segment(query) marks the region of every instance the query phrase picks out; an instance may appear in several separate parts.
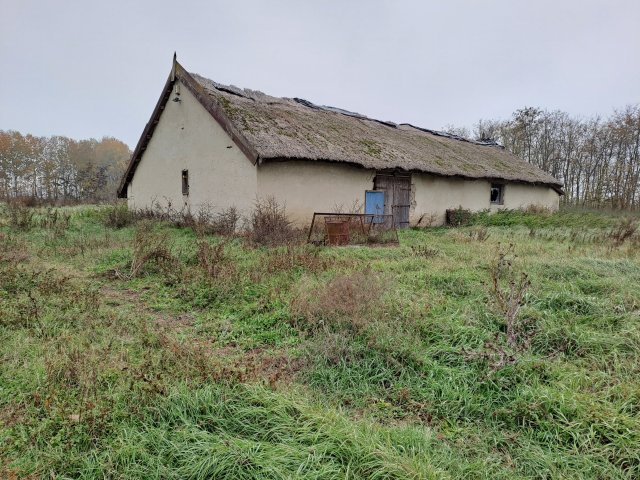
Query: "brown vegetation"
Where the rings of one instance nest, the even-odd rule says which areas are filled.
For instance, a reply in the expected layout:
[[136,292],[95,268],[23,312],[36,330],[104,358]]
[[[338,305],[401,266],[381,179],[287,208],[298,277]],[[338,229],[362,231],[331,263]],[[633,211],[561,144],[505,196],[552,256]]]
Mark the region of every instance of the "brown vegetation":
[[108,201],[115,198],[116,189],[131,153],[124,143],[114,138],[105,137],[100,140],[91,139],[78,141],[62,136],[39,137],[14,131],[0,131],[0,198],[18,198],[27,206],[37,206],[43,203],[61,205],[86,201]]
[[376,308],[380,306],[385,289],[385,283],[380,276],[367,270],[339,275],[328,281],[326,285],[319,287],[308,281],[301,281],[297,294],[290,303],[290,310],[294,326],[303,330],[314,331],[325,328],[344,327],[351,330],[358,330],[370,323]]
[[292,222],[287,218],[285,206],[278,203],[274,197],[269,197],[265,199],[258,199],[248,219],[246,227],[247,238],[255,244],[272,246],[277,245],[283,245],[297,243],[301,240],[303,232],[298,230],[293,227]]
[[514,245],[510,244],[505,250],[499,244],[496,257],[490,267],[491,283],[490,293],[492,301],[497,311],[502,317],[505,323],[507,344],[512,348],[518,347],[524,339],[525,332],[523,323],[518,321],[518,315],[526,294],[531,285],[528,275],[524,272],[517,272],[514,268],[514,262],[517,257],[514,252]]
[[180,275],[181,265],[171,251],[167,233],[158,231],[153,223],[149,221],[143,221],[138,224],[134,238],[132,258],[130,269],[128,276],[130,278],[140,275],[146,265],[153,264],[156,266],[164,273],[170,276]]

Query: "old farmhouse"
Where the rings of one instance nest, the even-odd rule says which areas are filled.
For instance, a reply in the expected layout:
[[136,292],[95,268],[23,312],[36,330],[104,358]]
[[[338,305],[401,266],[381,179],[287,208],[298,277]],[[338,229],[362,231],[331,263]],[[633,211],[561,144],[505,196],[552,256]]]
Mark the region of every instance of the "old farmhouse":
[[366,210],[384,205],[384,213],[393,215],[397,226],[413,225],[428,219],[431,224],[443,224],[446,209],[460,207],[473,210],[528,207],[533,205],[557,209],[562,184],[550,175],[494,144],[475,142],[408,124],[397,124],[373,119],[334,107],[320,106],[299,98],[275,98],[256,91],[223,85],[185,70],[174,58],[171,72],[151,117],[135,149],[119,189],[119,196],[127,199],[132,209],[171,206],[178,210],[187,209],[194,213],[204,207],[222,210],[232,205],[245,212],[251,209],[257,199],[271,197],[286,205],[287,213],[299,224],[309,223],[314,212],[344,210],[367,203]]

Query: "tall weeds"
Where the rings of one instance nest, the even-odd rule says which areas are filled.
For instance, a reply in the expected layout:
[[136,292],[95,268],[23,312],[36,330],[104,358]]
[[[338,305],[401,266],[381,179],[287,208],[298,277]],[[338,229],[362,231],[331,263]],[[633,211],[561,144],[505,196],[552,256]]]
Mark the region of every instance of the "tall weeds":
[[510,244],[505,250],[499,246],[495,257],[490,267],[491,284],[490,297],[494,306],[504,321],[506,332],[507,345],[512,348],[517,348],[524,339],[525,334],[523,322],[519,321],[519,312],[524,302],[526,294],[531,285],[529,277],[526,272],[520,272],[515,269],[514,263],[517,257],[514,252],[514,245]]
[[181,264],[171,252],[168,234],[157,229],[155,223],[148,221],[144,221],[139,223],[135,233],[130,270],[128,274],[128,278],[139,276],[147,265],[154,265],[164,273],[172,277],[180,274],[181,270]]
[[252,211],[249,216],[247,224],[247,234],[249,239],[255,244],[271,246],[288,244],[298,242],[301,237],[300,232],[295,229],[287,216],[285,206],[278,203],[274,197],[267,197],[269,198],[257,200]]
[[298,292],[291,301],[290,306],[291,315],[294,326],[303,330],[314,332],[327,327],[331,329],[358,331],[373,321],[376,310],[381,304],[383,295],[385,291],[385,283],[381,277],[368,270],[338,275],[331,279],[323,286],[319,288],[309,279],[299,285]]
[[636,219],[628,218],[623,218],[614,227],[611,231],[609,235],[612,242],[614,246],[618,247],[625,243],[627,240],[631,239],[638,229],[639,223]]

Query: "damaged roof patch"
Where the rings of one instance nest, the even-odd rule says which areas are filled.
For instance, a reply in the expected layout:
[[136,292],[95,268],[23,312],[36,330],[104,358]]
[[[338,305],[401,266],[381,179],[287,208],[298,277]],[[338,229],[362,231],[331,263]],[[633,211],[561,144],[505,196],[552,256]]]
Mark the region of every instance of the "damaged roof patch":
[[370,118],[364,115],[335,107],[317,105],[305,99],[273,97],[258,91],[223,85],[196,74],[189,75],[219,104],[228,112],[235,127],[241,132],[263,161],[274,159],[297,159],[347,162],[374,169],[386,169],[395,168],[410,171],[420,171],[447,176],[461,176],[469,178],[487,178],[549,185],[560,189],[561,183],[552,176],[492,143],[471,141],[457,136],[404,123],[400,124]]
[[272,160],[294,159],[316,161],[344,162],[376,170],[395,169],[428,173],[443,176],[511,181],[549,186],[562,193],[562,184],[554,177],[493,143],[472,141],[457,136],[404,123],[399,124],[370,118],[364,115],[335,107],[318,105],[300,98],[282,98],[270,96],[259,91],[224,85],[194,73],[188,73],[175,59],[172,73],[134,151],[118,192],[119,196],[126,197],[126,187],[132,177],[169,97],[174,81],[181,81],[205,108],[223,127],[239,147],[254,164]]

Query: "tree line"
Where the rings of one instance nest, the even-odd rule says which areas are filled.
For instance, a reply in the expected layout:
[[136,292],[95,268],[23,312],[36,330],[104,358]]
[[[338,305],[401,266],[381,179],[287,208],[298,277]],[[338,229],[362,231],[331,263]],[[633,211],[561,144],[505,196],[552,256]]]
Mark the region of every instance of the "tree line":
[[[640,105],[632,105],[616,111],[608,117],[577,118],[564,112],[528,107],[515,111],[509,120],[478,120],[471,133],[468,128],[445,127],[445,131],[467,138],[488,142],[495,142],[529,162],[550,173],[564,184],[565,195],[561,198],[564,204],[597,208],[640,209]],[[115,199],[117,188],[131,153],[126,144],[112,137],[77,141],[63,136],[40,137],[13,131],[0,131],[0,197],[27,197],[57,202],[108,201]]]
[[565,193],[561,201],[566,204],[595,208],[640,209],[640,105],[632,105],[616,111],[608,117],[577,118],[561,111],[552,111],[530,107],[519,109],[508,120],[479,120],[471,133],[467,128],[444,127],[447,132],[480,141],[497,142],[511,152],[546,171],[563,182]]
[[115,199],[118,185],[131,154],[129,147],[121,141],[111,137],[104,137],[100,140],[92,139],[76,140],[63,136],[36,136],[15,131],[0,131],[0,198],[24,198],[59,203],[90,202],[110,201]]

